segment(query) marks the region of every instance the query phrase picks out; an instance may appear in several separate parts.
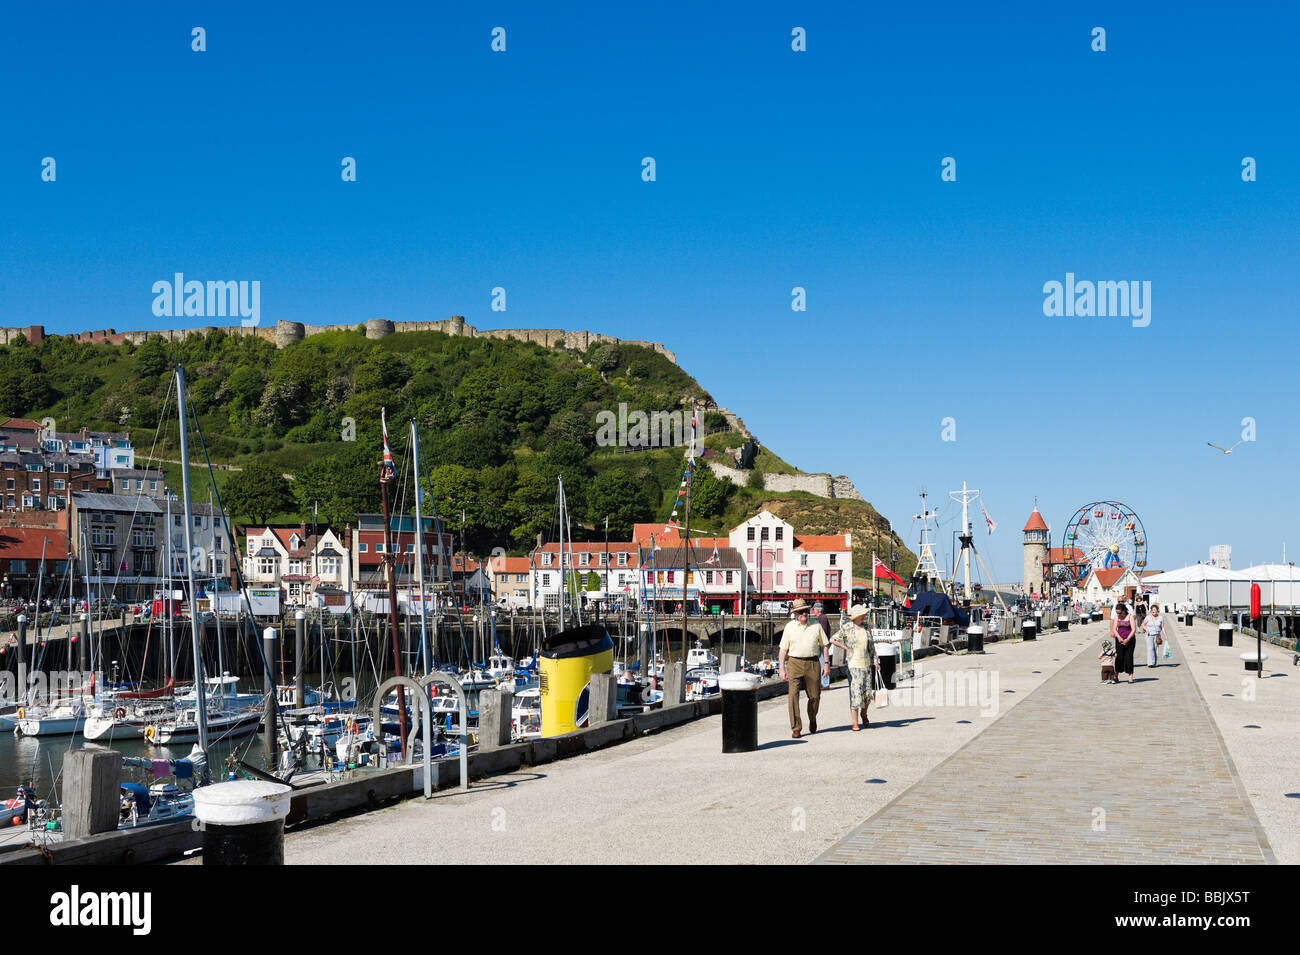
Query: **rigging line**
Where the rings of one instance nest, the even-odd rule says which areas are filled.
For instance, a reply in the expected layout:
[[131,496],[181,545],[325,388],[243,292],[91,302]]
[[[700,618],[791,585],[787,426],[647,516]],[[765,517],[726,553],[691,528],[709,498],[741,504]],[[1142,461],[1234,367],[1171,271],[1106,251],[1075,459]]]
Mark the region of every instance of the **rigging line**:
[[[168,389],[160,413],[160,426],[155,429],[155,433],[149,456],[146,460],[147,464],[152,463],[155,450],[163,427],[162,423],[170,420],[168,413],[175,383],[174,375],[169,378]],[[135,527],[135,519],[139,512],[140,503],[143,499],[143,492],[136,494],[136,502],[128,532]],[[111,593],[115,595],[121,578],[122,564],[118,563],[117,573],[114,579]],[[137,590],[139,585],[139,579],[141,575],[137,566]],[[165,531],[170,534],[170,527]],[[111,492],[111,477],[110,479],[110,494]],[[102,587],[102,574],[100,582]]]

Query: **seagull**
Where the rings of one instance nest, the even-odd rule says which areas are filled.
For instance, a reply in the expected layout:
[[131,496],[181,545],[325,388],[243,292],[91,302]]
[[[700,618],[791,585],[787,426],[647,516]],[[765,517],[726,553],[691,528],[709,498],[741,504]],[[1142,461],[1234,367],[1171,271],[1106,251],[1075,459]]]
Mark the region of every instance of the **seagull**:
[[1244,441],[1239,441],[1229,448],[1225,449],[1219,446],[1209,442],[1207,442],[1208,446],[1219,450],[1225,454],[1231,454],[1234,449]]

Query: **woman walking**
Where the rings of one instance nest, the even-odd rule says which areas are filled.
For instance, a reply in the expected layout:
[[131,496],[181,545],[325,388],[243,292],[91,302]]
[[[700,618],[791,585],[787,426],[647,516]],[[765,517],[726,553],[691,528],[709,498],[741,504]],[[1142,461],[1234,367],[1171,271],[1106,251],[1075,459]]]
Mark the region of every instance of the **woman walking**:
[[1128,683],[1133,684],[1133,676],[1135,640],[1135,630],[1131,619],[1129,619],[1127,606],[1120,602],[1116,606],[1111,622],[1110,632],[1116,646],[1115,672],[1117,676],[1126,672],[1129,677]]
[[1163,642],[1162,632],[1163,622],[1160,617],[1158,604],[1153,603],[1142,625],[1145,630],[1148,662],[1147,667],[1152,668],[1158,666],[1158,648]]
[[845,650],[849,672],[850,706],[853,731],[860,731],[859,720],[869,727],[867,708],[874,696],[875,652],[870,630],[863,625],[868,613],[864,605],[854,605],[849,612],[849,622],[843,624],[830,643]]

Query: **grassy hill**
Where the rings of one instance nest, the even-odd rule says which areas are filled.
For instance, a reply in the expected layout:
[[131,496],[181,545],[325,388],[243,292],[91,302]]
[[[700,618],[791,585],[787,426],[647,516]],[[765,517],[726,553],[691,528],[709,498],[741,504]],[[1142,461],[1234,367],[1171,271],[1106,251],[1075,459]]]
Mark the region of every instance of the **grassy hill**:
[[[597,422],[601,411],[683,412],[694,399],[703,411],[715,405],[703,386],[667,358],[643,346],[598,343],[580,354],[517,341],[410,331],[371,341],[358,329],[315,335],[280,350],[257,338],[231,337],[219,329],[172,343],[157,336],[138,346],[88,344],[57,336],[0,348],[0,415],[55,420],[57,430],[130,431],[139,467],[154,461],[174,488],[179,486],[179,448],[173,368],[181,362],[207,450],[216,466],[215,490],[239,520],[310,521],[314,503],[322,521],[341,525],[359,511],[379,510],[377,469],[381,458],[380,409],[385,407],[399,478],[393,490],[397,508],[411,508],[407,421],[416,420],[422,443],[421,477],[451,529],[458,530],[464,512],[466,545],[479,554],[501,544],[521,553],[542,533],[552,537],[557,478],[563,476],[575,537],[601,538],[607,516],[612,537],[629,533],[632,522],[666,520],[677,494],[683,463],[682,448],[625,449],[597,444]],[[796,494],[775,495],[718,481],[702,467],[698,473],[692,526],[719,532],[766,505],[807,533],[855,533],[855,568],[869,567],[870,539],[884,522],[868,504]],[[755,467],[766,473],[799,473],[796,467],[761,447]],[[746,436],[725,432],[707,436],[705,446],[723,449],[741,444]],[[210,496],[205,473],[193,472],[193,494],[200,501]],[[900,571],[915,560],[900,544]],[[192,461],[201,460],[198,442],[191,437]]]

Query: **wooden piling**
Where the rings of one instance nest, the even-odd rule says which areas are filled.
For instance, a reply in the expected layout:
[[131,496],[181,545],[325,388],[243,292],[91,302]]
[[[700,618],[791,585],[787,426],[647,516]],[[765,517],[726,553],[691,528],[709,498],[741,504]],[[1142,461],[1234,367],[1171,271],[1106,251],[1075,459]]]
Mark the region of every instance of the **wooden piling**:
[[63,764],[63,796],[62,829],[64,839],[69,841],[117,829],[119,819],[122,754],[115,750],[78,749],[67,752]]

